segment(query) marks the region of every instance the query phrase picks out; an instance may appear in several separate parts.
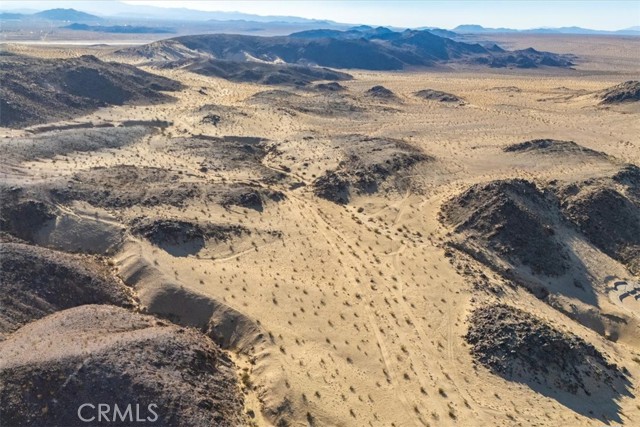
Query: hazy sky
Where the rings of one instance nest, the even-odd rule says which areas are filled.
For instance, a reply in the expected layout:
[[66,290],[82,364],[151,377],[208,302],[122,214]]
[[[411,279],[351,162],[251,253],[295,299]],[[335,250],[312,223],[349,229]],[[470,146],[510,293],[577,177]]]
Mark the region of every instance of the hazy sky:
[[416,1],[298,1],[124,1],[133,4],[150,4],[169,7],[184,7],[205,10],[236,11],[264,15],[289,15],[319,19],[328,19],[340,22],[382,25],[393,25],[402,27],[433,26],[451,28],[461,24],[479,24],[485,26],[519,28],[573,26],[610,30],[640,25],[640,0],[620,1],[504,1]]
[[[213,11],[235,11],[263,15],[286,15],[320,19],[327,19],[339,22],[408,27],[430,26],[445,28],[452,28],[461,24],[478,24],[488,27],[506,27],[523,29],[527,28],[544,27],[578,26],[595,29],[614,30],[640,25],[640,0],[614,1],[522,1],[494,1],[470,0],[464,1],[432,1],[350,0],[304,1],[300,0],[274,1],[169,1],[152,0],[136,1],[130,0],[123,3],[164,7],[177,7]],[[108,7],[109,1],[21,1],[1,0],[0,8],[5,9],[27,8],[38,9],[61,7],[72,7],[81,10],[91,4],[99,3],[101,11]]]

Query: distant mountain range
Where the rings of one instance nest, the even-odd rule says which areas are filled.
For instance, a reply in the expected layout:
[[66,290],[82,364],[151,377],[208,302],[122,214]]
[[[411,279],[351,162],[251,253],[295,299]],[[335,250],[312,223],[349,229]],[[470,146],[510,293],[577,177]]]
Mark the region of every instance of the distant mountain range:
[[[244,21],[258,23],[273,23],[308,24],[318,28],[344,29],[355,25],[335,22],[328,20],[320,20],[289,16],[265,16],[236,12],[208,11],[195,10],[186,8],[169,8],[146,5],[132,5],[117,1],[99,2],[91,2],[82,5],[89,13],[73,9],[78,3],[71,1],[57,1],[56,4],[69,7],[29,13],[27,9],[18,11],[12,10],[0,11],[0,20],[13,20],[36,19],[85,23],[106,20],[116,21],[126,19],[141,20],[194,21],[200,22],[207,21]],[[585,34],[640,35],[640,26],[632,27],[615,31],[596,30],[578,27],[542,28],[526,29],[522,30],[507,28],[490,28],[479,25],[461,25],[451,30],[427,27],[416,28],[420,30],[427,29],[438,35],[451,38],[459,34],[506,33],[561,34]]]
[[[346,29],[352,25],[284,16],[262,16],[237,13],[196,11],[185,9],[175,9],[176,13],[171,13],[174,9],[148,7],[143,5],[141,9],[135,7],[124,14],[118,13],[119,7],[114,7],[109,16],[99,16],[71,9],[55,9],[31,13],[27,10],[0,12],[0,22],[5,24],[5,31],[22,30],[51,23],[56,24],[62,29],[76,31],[90,31],[96,33],[121,34],[155,34],[151,39],[157,39],[159,34],[188,34],[229,33],[240,34],[244,33],[282,35],[297,31],[321,27],[325,28]],[[120,5],[117,1],[97,2],[91,4],[109,4]],[[148,12],[137,14],[137,11],[148,11]]]
[[103,21],[103,18],[73,9],[52,9],[30,14],[14,13],[6,12],[0,13],[0,20],[44,20],[70,22],[99,22]]
[[119,34],[171,34],[175,33],[175,29],[157,27],[122,25],[105,26],[99,25],[91,25],[76,23],[74,23],[67,26],[60,27],[63,28],[78,31],[84,31],[99,32]]
[[310,39],[321,38],[336,38],[345,40],[352,39],[366,38],[371,39],[377,37],[383,38],[387,35],[395,32],[385,27],[374,27],[363,25],[359,25],[361,26],[353,27],[345,31],[332,29],[317,29],[302,31],[290,34],[289,37]]
[[83,22],[103,19],[116,20],[126,18],[141,19],[185,21],[206,21],[210,20],[227,21],[246,21],[261,22],[314,23],[328,25],[334,22],[326,20],[319,20],[290,16],[264,16],[237,12],[205,11],[182,8],[169,8],[144,5],[131,5],[115,1],[93,2],[83,5],[91,10],[93,14],[78,11],[72,8],[77,5],[72,2],[59,1],[55,4],[69,5],[66,9],[53,9],[35,13],[29,13],[6,10],[0,13],[0,19],[46,19],[60,21],[68,21]]
[[[85,30],[97,32],[116,33],[158,33],[156,25],[163,25],[167,22],[187,21],[202,24],[211,23],[214,27],[221,23],[236,23],[232,28],[227,27],[226,31],[233,31],[237,27],[239,32],[250,31],[254,28],[265,30],[285,23],[298,28],[314,29],[306,34],[297,34],[297,38],[313,38],[324,37],[346,39],[359,37],[363,31],[369,32],[374,28],[366,25],[353,26],[353,24],[339,23],[327,20],[318,20],[289,16],[265,16],[235,12],[214,12],[194,10],[183,8],[166,8],[143,5],[131,5],[115,1],[93,2],[85,4],[97,15],[70,8],[59,8],[30,13],[11,11],[0,12],[0,21],[56,21],[77,24],[102,24]],[[544,28],[526,29],[522,30],[507,28],[490,28],[479,25],[461,25],[451,30],[428,27],[422,27],[415,30],[427,30],[435,35],[459,40],[468,34],[520,33],[529,34],[570,34],[593,35],[623,35],[640,36],[640,26],[614,31],[595,30],[578,27]],[[73,5],[73,2],[60,1],[55,4]],[[348,29],[347,33],[336,36],[337,32]],[[145,29],[143,23],[156,22]],[[124,28],[122,23],[138,29]],[[114,25],[103,25],[106,21]],[[68,27],[74,31],[80,28]],[[190,32],[182,30],[182,35]]]
[[[358,25],[345,30],[333,29],[316,29],[297,32],[290,34],[290,37],[303,38],[321,38],[326,37],[331,38],[350,39],[365,38],[369,39],[378,38],[383,39],[387,37],[396,37],[392,35],[400,32],[382,26],[374,27],[366,25]],[[441,37],[450,38],[459,38],[460,34],[447,30],[438,28],[424,27],[413,31],[419,31],[426,30],[430,33]]]
[[472,34],[495,33],[518,33],[541,34],[554,34],[601,35],[633,35],[640,36],[640,26],[632,27],[625,29],[615,31],[595,30],[572,26],[573,27],[547,28],[526,29],[522,30],[506,28],[489,28],[478,25],[461,25],[451,30],[454,32],[460,34]]
[[346,31],[324,30],[313,30],[294,33],[289,36],[265,37],[223,34],[215,34],[179,37],[121,50],[117,53],[152,62],[187,59],[191,60],[207,58],[221,60],[281,63],[349,69],[386,70],[399,70],[403,68],[445,65],[454,63],[495,67],[537,68],[542,66],[557,67],[572,67],[572,57],[529,49],[514,51],[505,51],[496,45],[486,46],[461,42],[436,35],[427,30],[420,31],[410,30],[399,32],[383,27],[376,28],[361,26]]

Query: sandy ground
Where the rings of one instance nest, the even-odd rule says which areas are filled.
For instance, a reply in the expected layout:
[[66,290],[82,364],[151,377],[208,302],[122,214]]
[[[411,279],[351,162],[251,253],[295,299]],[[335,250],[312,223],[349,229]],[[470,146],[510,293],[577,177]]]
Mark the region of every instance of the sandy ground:
[[[607,174],[623,162],[640,164],[640,124],[637,107],[599,107],[592,93],[638,76],[638,69],[628,65],[638,40],[606,38],[606,43],[571,38],[527,44],[543,49],[589,55],[576,71],[482,71],[384,73],[353,71],[355,80],[343,83],[364,109],[371,107],[362,93],[378,83],[394,91],[401,100],[388,104],[394,111],[367,111],[359,115],[325,117],[246,102],[253,94],[269,88],[248,84],[238,84],[179,71],[147,70],[182,81],[188,88],[176,94],[177,102],[149,107],[131,106],[107,108],[76,120],[97,122],[156,118],[174,123],[166,130],[137,144],[115,151],[82,153],[20,165],[21,175],[4,174],[3,179],[51,180],[93,167],[128,164],[174,168],[198,181],[251,180],[251,172],[201,173],[197,157],[164,150],[168,137],[195,135],[264,137],[276,143],[281,155],[266,157],[265,166],[282,170],[307,185],[285,192],[286,200],[267,204],[263,212],[190,203],[185,207],[135,207],[119,212],[124,219],[141,215],[208,219],[282,231],[283,238],[234,242],[232,247],[220,247],[213,258],[175,257],[133,236],[114,259],[122,268],[134,258],[153,264],[157,275],[205,298],[218,301],[256,322],[272,340],[251,351],[232,352],[240,367],[245,367],[255,388],[247,387],[247,409],[255,412],[255,425],[270,425],[274,418],[261,410],[289,401],[282,410],[291,425],[386,426],[563,426],[616,424],[635,425],[640,422],[640,407],[635,396],[621,397],[617,402],[567,403],[535,392],[525,384],[509,382],[474,364],[464,339],[470,308],[492,297],[473,289],[471,278],[447,258],[442,244],[451,230],[437,220],[441,203],[472,184],[504,178],[571,179]],[[334,166],[331,139],[351,133],[403,139],[437,159],[412,171],[413,190],[361,196],[344,207],[315,197],[309,187],[315,176]],[[518,288],[507,290],[502,300],[527,310],[587,340],[632,374],[633,395],[640,393],[639,334],[634,330],[614,344]],[[500,150],[506,145],[536,138],[566,139],[617,158],[614,164],[576,158],[545,158],[507,155]],[[466,105],[422,101],[411,94],[426,87],[453,93],[465,99]],[[625,275],[624,267],[600,254],[591,258],[595,277],[604,277]],[[602,308],[614,305],[630,317],[639,317],[638,304],[601,291],[597,302]],[[207,104],[229,107],[230,114],[216,126],[202,123],[200,108]],[[19,51],[52,56],[88,52],[89,47],[47,49],[20,45]],[[153,285],[140,279],[139,292],[150,292]],[[27,133],[2,129],[0,137]],[[490,280],[500,283],[499,277],[487,270]],[[466,261],[475,269],[485,268],[473,261]]]

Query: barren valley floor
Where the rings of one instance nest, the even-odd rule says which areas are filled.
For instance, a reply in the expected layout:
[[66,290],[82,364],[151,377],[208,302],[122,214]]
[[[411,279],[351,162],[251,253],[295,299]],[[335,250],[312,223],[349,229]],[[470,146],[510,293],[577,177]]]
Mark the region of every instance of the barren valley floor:
[[[637,76],[638,40],[621,39],[619,48],[604,47],[601,61],[596,50],[573,70],[470,70],[386,72],[347,70],[355,79],[340,82],[343,90],[311,89],[232,82],[179,69],[140,68],[184,84],[183,89],[165,93],[176,99],[145,105],[111,106],[52,126],[92,123],[87,128],[43,129],[41,124],[22,129],[1,128],[2,176],[8,211],[28,200],[44,200],[47,211],[44,222],[31,210],[16,211],[19,218],[34,218],[37,228],[9,233],[16,239],[59,250],[94,257],[130,291],[139,310],[206,331],[234,361],[247,422],[254,425],[429,426],[567,426],[636,425],[640,420],[640,328],[640,302],[631,288],[640,281],[639,230],[640,194],[640,133],[639,102],[602,105],[598,93]],[[118,59],[108,48],[21,46],[11,48],[23,54],[50,57],[92,53],[103,59]],[[426,88],[458,96],[452,103],[415,95]],[[23,152],[34,140],[51,148],[46,154]],[[512,352],[492,353],[486,342],[514,345]],[[384,97],[366,91],[380,84],[394,93]],[[507,305],[495,318],[476,310]],[[7,332],[4,352],[18,339]],[[513,146],[531,140],[552,140],[523,147]],[[116,142],[104,142],[117,130]]]

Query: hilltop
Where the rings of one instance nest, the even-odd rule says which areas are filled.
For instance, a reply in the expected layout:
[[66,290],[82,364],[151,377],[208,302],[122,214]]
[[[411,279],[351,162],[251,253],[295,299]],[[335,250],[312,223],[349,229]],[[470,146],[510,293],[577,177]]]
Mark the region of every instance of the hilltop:
[[109,105],[120,105],[130,102],[147,103],[157,101],[165,101],[171,99],[161,91],[172,91],[181,88],[180,84],[164,77],[156,76],[128,65],[102,61],[93,56],[86,56],[61,60],[43,59],[17,55],[0,55],[0,76],[3,83],[0,89],[0,105],[2,112],[0,119],[0,126],[15,127],[30,124],[42,123],[56,119],[68,118]]
[[101,17],[73,9],[67,9],[57,8],[38,12],[29,16],[30,18],[51,20],[58,21],[90,22],[93,21],[102,21]]

